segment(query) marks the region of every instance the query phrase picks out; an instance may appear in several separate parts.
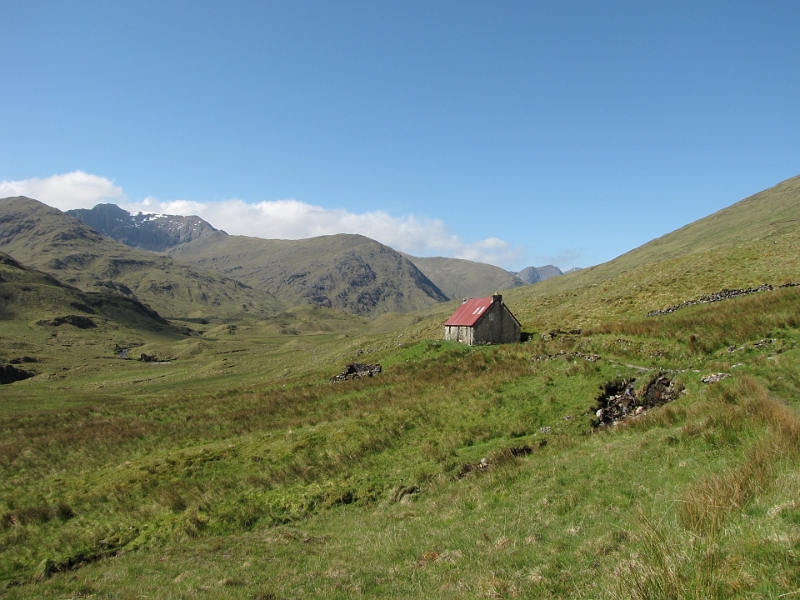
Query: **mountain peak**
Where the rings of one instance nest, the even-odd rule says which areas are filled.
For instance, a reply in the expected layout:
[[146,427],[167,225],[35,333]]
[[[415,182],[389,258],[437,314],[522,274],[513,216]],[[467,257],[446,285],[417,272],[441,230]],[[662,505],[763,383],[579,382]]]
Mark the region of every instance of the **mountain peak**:
[[564,274],[557,266],[550,265],[539,267],[528,267],[517,273],[516,275],[526,283],[531,284],[562,275]]
[[99,204],[91,209],[77,209],[66,211],[69,215],[81,221],[106,236],[117,240],[129,246],[141,249],[160,252],[165,251],[179,244],[189,242],[205,234],[218,231],[207,222],[196,216],[165,215],[141,212],[134,215],[114,204]]

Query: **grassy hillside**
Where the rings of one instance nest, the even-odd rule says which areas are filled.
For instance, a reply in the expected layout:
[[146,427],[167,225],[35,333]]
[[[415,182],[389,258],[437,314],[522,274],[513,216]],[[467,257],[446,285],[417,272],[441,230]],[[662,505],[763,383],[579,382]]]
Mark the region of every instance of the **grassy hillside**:
[[800,213],[800,177],[796,177],[642,246],[607,263],[525,287],[508,291],[505,298],[518,317],[533,330],[560,328],[590,327],[605,319],[639,318],[649,312],[727,288],[740,288],[764,284],[779,285],[787,281],[800,281],[800,229],[797,224]]
[[459,259],[437,257],[423,258],[404,255],[440,289],[451,299],[458,300],[465,298],[485,297],[497,292],[526,284],[513,274],[492,265]]
[[388,312],[408,312],[447,300],[446,296],[406,258],[390,248],[363,236],[341,234],[301,240],[272,240],[228,235],[222,232],[203,235],[189,243],[179,245],[168,252],[176,259],[232,277],[273,294],[290,305],[307,304],[340,309],[363,315],[378,315]]
[[[103,292],[95,293],[83,292],[71,286],[65,285],[48,275],[24,266],[5,253],[0,253],[0,315],[3,325],[0,329],[0,364],[21,364],[25,370],[38,376],[26,382],[37,387],[48,381],[61,381],[69,374],[89,368],[98,371],[102,371],[122,348],[134,348],[148,342],[175,343],[187,338],[190,332],[185,328],[179,328],[166,321],[155,312],[135,299]],[[17,391],[25,382],[12,384]]]
[[16,321],[38,318],[46,324],[48,316],[58,320],[70,313],[80,313],[88,328],[93,328],[104,321],[110,322],[115,326],[123,325],[135,330],[143,330],[176,333],[180,330],[172,325],[150,308],[141,304],[138,300],[108,293],[87,293],[63,284],[49,275],[24,266],[5,253],[0,252],[0,313],[5,321]]
[[76,219],[34,200],[19,197],[0,199],[0,248],[22,263],[53,275],[61,281],[88,291],[108,291],[138,299],[148,304],[163,316],[173,319],[222,319],[249,313],[264,315],[279,313],[282,306],[273,296],[211,271],[200,270],[148,252],[135,250],[99,234]]

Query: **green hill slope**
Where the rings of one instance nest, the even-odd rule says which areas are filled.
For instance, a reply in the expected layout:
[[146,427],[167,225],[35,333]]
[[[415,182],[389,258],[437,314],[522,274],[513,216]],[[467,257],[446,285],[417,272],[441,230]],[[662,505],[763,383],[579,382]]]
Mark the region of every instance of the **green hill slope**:
[[524,281],[508,271],[492,265],[460,259],[437,257],[415,257],[403,254],[440,289],[451,299],[471,298],[488,296],[495,292],[525,285]]
[[608,319],[638,318],[649,312],[727,288],[731,289],[768,284],[779,285],[787,281],[800,281],[800,185],[800,176],[788,180],[644,245],[604,264],[507,292],[506,300],[526,327],[533,329],[587,327]]
[[418,268],[396,251],[364,236],[343,234],[300,240],[268,240],[215,232],[177,246],[167,253],[173,258],[235,278],[255,288],[267,291],[290,305],[307,304],[340,309],[363,315],[377,315],[388,312],[407,312],[424,308],[448,299]]
[[7,254],[0,252],[0,313],[6,321],[54,316],[77,312],[86,315],[95,315],[94,321],[101,318],[138,329],[174,332],[179,331],[155,311],[132,298],[104,292],[88,293],[62,283],[49,275],[24,266]]
[[32,199],[17,197],[0,199],[0,248],[21,262],[52,275],[61,281],[88,291],[104,290],[139,299],[169,319],[196,318],[214,319],[246,314],[277,314],[283,305],[269,294],[213,272],[200,270],[177,262],[167,257],[133,249],[100,234],[76,219]]
[[122,347],[127,348],[149,342],[175,343],[188,338],[188,330],[174,326],[134,298],[106,292],[85,292],[60,282],[49,275],[24,266],[7,254],[0,252],[0,363],[23,362],[26,370],[43,377],[60,379],[66,377],[67,373],[90,369],[96,371],[106,367],[102,362],[114,357]]

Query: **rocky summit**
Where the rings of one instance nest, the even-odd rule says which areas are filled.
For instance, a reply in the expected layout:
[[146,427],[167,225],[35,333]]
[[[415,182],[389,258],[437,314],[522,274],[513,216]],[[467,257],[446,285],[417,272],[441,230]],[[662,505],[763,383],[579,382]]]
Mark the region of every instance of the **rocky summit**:
[[132,247],[153,251],[164,251],[179,244],[189,242],[206,233],[218,231],[200,217],[139,213],[134,215],[114,204],[99,204],[91,209],[76,209],[67,211],[68,214],[83,222],[102,234]]

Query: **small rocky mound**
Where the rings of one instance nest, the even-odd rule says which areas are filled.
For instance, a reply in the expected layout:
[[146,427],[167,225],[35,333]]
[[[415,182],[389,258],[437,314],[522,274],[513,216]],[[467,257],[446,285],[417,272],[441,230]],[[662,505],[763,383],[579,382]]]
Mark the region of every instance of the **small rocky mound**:
[[8,384],[35,376],[35,374],[16,367],[10,364],[0,365],[0,384]]
[[330,382],[337,382],[374,376],[382,372],[382,368],[380,364],[351,363],[346,366],[341,373],[331,378]]
[[638,415],[648,409],[657,407],[677,399],[684,388],[680,384],[676,384],[660,373],[649,380],[647,384],[637,392],[635,386],[635,378],[611,381],[601,386],[602,393],[597,398],[596,409],[597,426],[610,425],[620,421],[631,415]]

